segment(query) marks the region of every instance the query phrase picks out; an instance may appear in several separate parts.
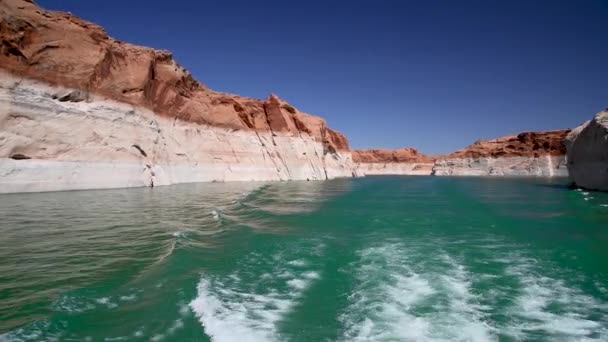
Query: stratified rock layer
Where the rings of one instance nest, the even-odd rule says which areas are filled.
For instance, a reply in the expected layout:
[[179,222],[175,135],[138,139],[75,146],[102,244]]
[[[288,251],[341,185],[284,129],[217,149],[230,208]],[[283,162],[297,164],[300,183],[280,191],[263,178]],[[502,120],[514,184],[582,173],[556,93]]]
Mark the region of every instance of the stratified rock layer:
[[357,164],[357,173],[361,175],[430,175],[435,159],[434,157],[425,155],[420,153],[414,148],[403,148],[394,150],[386,149],[368,149],[352,150],[353,161]]
[[59,101],[67,94],[71,94],[75,91],[27,79],[16,78],[7,73],[0,73],[0,155],[6,156],[0,160],[0,192],[45,191],[163,185],[188,182],[217,181],[305,180],[315,180],[354,176],[355,169],[349,151],[327,152],[325,145],[307,133],[295,136],[267,131],[254,132],[201,125],[157,115],[148,109],[94,96],[88,101]]
[[577,186],[592,190],[608,191],[608,108],[596,114],[593,119],[581,125],[570,132],[566,139],[568,166],[570,180]]
[[152,110],[155,114],[199,124],[243,130],[268,131],[294,136],[305,132],[327,145],[328,150],[348,150],[348,142],[341,134],[328,128],[324,120],[318,117],[302,113],[274,95],[263,101],[210,90],[194,79],[188,71],[175,62],[170,52],[125,43],[109,37],[101,26],[87,22],[68,13],[44,10],[27,0],[3,0],[0,4],[0,66],[15,75],[40,80],[50,84],[73,89],[72,93],[66,94],[59,100],[86,101],[93,94]]
[[543,132],[526,132],[490,140],[480,140],[465,148],[447,155],[431,156],[422,154],[412,148],[406,148],[395,150],[353,150],[353,159],[357,164],[357,169],[360,174],[379,174],[434,175],[443,176],[447,175],[472,176],[567,176],[565,161],[566,148],[563,141],[569,130],[559,130]]
[[174,61],[170,52],[133,45],[113,39],[100,27],[63,12],[47,11],[26,0],[1,0],[0,5],[0,119],[0,192],[38,191],[143,186],[202,181],[269,180],[309,180],[356,176],[356,171],[350,155],[347,139],[340,133],[330,129],[322,118],[301,112],[276,96],[261,100],[213,91],[198,82],[183,68]]
[[456,175],[491,176],[495,175],[502,176],[567,176],[567,170],[565,164],[565,157],[566,149],[564,143],[564,139],[570,130],[558,130],[542,132],[526,132],[515,135],[511,135],[489,140],[480,140],[465,148],[438,158],[433,169],[433,175]]

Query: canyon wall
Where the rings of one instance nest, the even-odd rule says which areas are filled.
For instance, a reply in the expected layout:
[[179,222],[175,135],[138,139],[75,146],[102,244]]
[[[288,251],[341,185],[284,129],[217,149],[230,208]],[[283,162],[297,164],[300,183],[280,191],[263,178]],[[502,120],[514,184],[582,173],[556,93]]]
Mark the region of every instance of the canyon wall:
[[[350,151],[347,138],[339,132],[331,129],[322,118],[302,112],[274,94],[263,100],[214,91],[199,82],[174,60],[170,52],[129,44],[109,37],[101,27],[64,12],[47,11],[26,0],[0,0],[0,192],[15,192],[150,186],[190,182],[223,181],[317,180],[368,175],[476,175],[567,176],[564,139],[570,130],[523,133],[491,140],[481,140],[463,149],[447,155],[427,156],[411,148],[393,150],[375,149]],[[576,179],[586,178],[590,167],[600,170],[605,164],[593,160],[605,150],[600,149],[592,153],[581,147],[590,141],[599,146],[601,139],[596,139],[605,122],[603,117],[576,131],[581,136],[571,140],[572,151],[576,156],[570,169]],[[576,183],[585,186],[584,181],[574,179]]]
[[353,160],[356,164],[357,173],[361,175],[430,175],[435,161],[434,157],[425,155],[420,153],[414,148],[402,148],[393,150],[385,149],[368,149],[352,150],[352,156]]
[[460,150],[446,155],[429,156],[419,153],[416,149],[407,148],[396,150],[353,150],[353,159],[357,164],[357,168],[361,174],[396,174],[413,175],[464,176],[567,176],[565,138],[570,130],[558,130],[543,132],[526,132],[515,135],[511,135],[489,140],[480,140]]
[[322,118],[304,113],[273,95],[264,101],[210,90],[196,80],[172,58],[171,53],[121,42],[108,36],[102,28],[67,13],[43,10],[28,0],[2,0],[0,6],[0,192],[42,191],[162,185],[187,182],[257,180],[311,180],[357,176],[346,137],[328,127]]
[[489,140],[480,140],[465,148],[438,158],[433,168],[433,175],[456,175],[491,176],[495,175],[504,176],[557,176],[564,177],[568,175],[565,159],[566,150],[564,140],[569,130],[557,130],[542,132],[526,132],[515,135],[511,135]]
[[593,190],[608,191],[608,108],[596,114],[593,119],[584,123],[570,132],[566,139],[568,165],[569,177],[573,185],[587,189]]

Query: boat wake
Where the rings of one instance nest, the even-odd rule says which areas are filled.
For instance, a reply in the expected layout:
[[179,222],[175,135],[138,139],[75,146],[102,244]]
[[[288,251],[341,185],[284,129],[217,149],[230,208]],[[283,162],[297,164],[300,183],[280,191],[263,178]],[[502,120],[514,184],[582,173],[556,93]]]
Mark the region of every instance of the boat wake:
[[359,260],[351,265],[357,283],[348,299],[348,304],[340,317],[343,327],[343,341],[497,341],[505,339],[522,341],[543,339],[545,335],[556,341],[606,341],[608,337],[608,305],[585,293],[572,284],[568,285],[565,281],[540,272],[551,268],[537,266],[534,259],[523,256],[504,255],[484,262],[501,271],[494,273],[475,272],[445,252],[439,250],[432,254],[428,248],[396,243],[367,248],[359,252]]
[[408,256],[412,251],[399,244],[390,244],[368,248],[359,252],[360,260],[353,265],[358,283],[349,298],[349,304],[340,317],[344,330],[343,341],[427,341],[446,340],[487,341],[492,339],[492,327],[487,323],[483,307],[478,304],[477,297],[471,290],[470,276],[464,267],[445,254],[440,255],[435,262],[424,265],[418,263],[416,268]]
[[[310,285],[321,278],[320,272],[313,267],[309,261],[298,258],[289,258],[286,252],[281,252],[269,258],[257,253],[251,253],[239,267],[237,271],[222,277],[203,274],[198,287],[198,296],[189,304],[203,325],[206,334],[214,341],[220,342],[225,341],[273,341],[282,340],[278,325],[291,311],[298,302]],[[267,272],[257,276],[253,269],[265,268]]]

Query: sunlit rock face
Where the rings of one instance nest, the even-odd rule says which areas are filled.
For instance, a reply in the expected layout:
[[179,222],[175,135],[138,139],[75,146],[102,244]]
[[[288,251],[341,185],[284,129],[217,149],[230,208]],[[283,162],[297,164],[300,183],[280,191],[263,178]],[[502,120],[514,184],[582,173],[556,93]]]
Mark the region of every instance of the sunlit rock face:
[[533,176],[556,177],[567,177],[567,173],[565,156],[558,156],[544,155],[537,157],[500,157],[496,158],[490,157],[459,158],[438,160],[433,167],[432,174],[438,176]]
[[347,139],[340,133],[329,128],[322,118],[301,112],[275,95],[259,100],[210,90],[192,77],[189,72],[175,62],[170,52],[125,43],[109,37],[101,27],[67,13],[45,10],[26,0],[5,0],[0,3],[0,188],[0,192],[37,191],[159,185],[195,181],[308,180],[356,176],[356,171],[350,153]]
[[353,150],[353,157],[360,174],[393,174],[416,175],[461,176],[567,176],[565,157],[566,149],[563,141],[569,130],[558,130],[543,132],[526,132],[515,135],[511,135],[489,140],[480,140],[465,148],[446,155],[425,155],[412,148],[406,148],[394,150]]
[[510,176],[567,176],[567,169],[565,163],[565,157],[566,149],[563,141],[569,130],[557,130],[542,132],[525,132],[515,135],[511,135],[489,140],[480,140],[460,150],[438,158],[433,169],[433,174],[438,175]]
[[608,108],[596,114],[593,119],[584,123],[576,128],[567,136],[566,141],[568,164],[568,168],[570,180],[577,186],[592,190],[608,191]]
[[403,148],[399,149],[368,149],[352,150],[353,159],[357,166],[358,174],[363,175],[429,175],[431,174],[434,161],[434,157],[425,155],[419,152],[414,148]]

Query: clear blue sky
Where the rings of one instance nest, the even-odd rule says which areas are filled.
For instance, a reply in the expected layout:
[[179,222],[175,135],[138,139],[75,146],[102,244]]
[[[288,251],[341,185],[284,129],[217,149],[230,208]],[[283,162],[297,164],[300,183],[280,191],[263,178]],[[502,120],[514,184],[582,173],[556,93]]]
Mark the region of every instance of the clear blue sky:
[[329,1],[210,1],[182,0],[164,1],[124,0],[87,1],[79,0],[45,0],[37,2],[45,8],[65,10],[104,26],[110,35],[122,40],[172,51],[178,62],[190,70],[197,79],[213,89],[264,99],[272,91],[302,110],[325,117],[331,126],[346,134],[354,148],[414,146],[427,153],[444,153],[463,147],[480,138],[490,138],[526,130],[545,130],[574,127],[608,105],[608,0],[558,1],[523,0],[485,1]]

